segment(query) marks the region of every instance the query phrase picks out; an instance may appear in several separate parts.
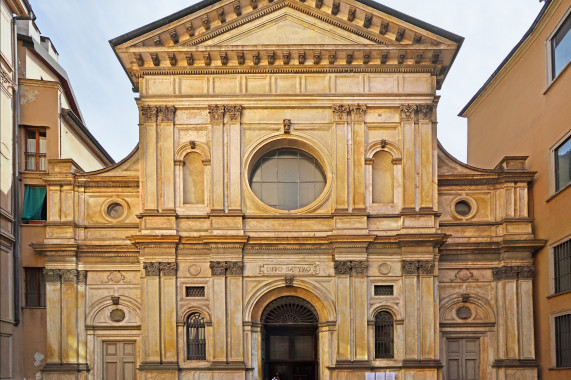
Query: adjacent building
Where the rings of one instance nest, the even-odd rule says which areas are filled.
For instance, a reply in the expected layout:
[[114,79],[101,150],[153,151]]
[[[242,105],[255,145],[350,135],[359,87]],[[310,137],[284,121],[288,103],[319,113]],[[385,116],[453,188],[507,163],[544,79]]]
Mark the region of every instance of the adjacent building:
[[541,12],[527,33],[461,113],[468,121],[468,164],[480,166],[491,166],[504,154],[529,156],[528,168],[537,173],[533,182],[529,204],[535,223],[535,236],[548,242],[534,255],[535,273],[535,324],[537,355],[542,379],[567,379],[571,377],[571,124],[571,30],[571,0],[552,0],[546,1]]
[[87,173],[71,160],[47,160],[47,211],[46,236],[31,245],[45,259],[47,351],[43,379],[269,379],[278,371],[282,379],[415,379],[535,379],[537,375],[533,329],[533,252],[545,242],[534,239],[529,188],[536,174],[527,169],[525,157],[498,157],[496,169],[480,169],[460,163],[439,147],[436,136],[438,98],[437,94],[464,39],[369,0],[207,0],[109,41],[139,95],[136,101],[140,111],[139,146],[119,164]]
[[83,119],[66,72],[58,63],[58,54],[50,39],[41,35],[35,24],[33,12],[27,2],[9,2],[2,1],[2,133],[1,137],[2,161],[2,249],[1,300],[2,314],[0,379],[34,379],[45,363],[47,326],[46,319],[45,281],[43,273],[44,257],[35,253],[29,243],[45,239],[47,214],[46,186],[40,176],[47,174],[47,162],[51,159],[72,158],[78,166],[92,171],[115,163],[83,124]]

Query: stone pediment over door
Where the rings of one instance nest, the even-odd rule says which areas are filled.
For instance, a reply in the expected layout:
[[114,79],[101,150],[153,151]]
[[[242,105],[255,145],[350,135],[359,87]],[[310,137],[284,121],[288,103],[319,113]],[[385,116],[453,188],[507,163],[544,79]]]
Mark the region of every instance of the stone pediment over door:
[[139,86],[139,79],[147,75],[186,75],[210,73],[217,74],[245,72],[282,71],[290,73],[297,71],[324,72],[407,72],[430,73],[436,77],[437,86],[440,86],[462,42],[463,38],[403,14],[370,0],[233,0],[218,1],[207,0],[112,40],[110,42],[135,87]]

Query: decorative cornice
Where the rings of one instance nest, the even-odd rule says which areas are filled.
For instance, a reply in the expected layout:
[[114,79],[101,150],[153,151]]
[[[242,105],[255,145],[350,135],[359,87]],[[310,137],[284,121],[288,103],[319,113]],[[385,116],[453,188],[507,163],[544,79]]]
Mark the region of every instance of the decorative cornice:
[[141,109],[141,113],[143,120],[143,122],[148,123],[155,123],[157,118],[157,107],[155,106],[142,106]]
[[534,269],[533,265],[527,265],[523,266],[504,266],[497,268],[493,268],[492,272],[494,281],[510,280],[525,279],[533,279],[534,275]]
[[433,260],[403,260],[401,265],[402,269],[402,275],[417,275],[419,274],[424,275],[434,275],[435,263]]
[[335,274],[340,275],[365,275],[368,266],[368,262],[366,260],[362,261],[338,261],[334,261],[334,266]]

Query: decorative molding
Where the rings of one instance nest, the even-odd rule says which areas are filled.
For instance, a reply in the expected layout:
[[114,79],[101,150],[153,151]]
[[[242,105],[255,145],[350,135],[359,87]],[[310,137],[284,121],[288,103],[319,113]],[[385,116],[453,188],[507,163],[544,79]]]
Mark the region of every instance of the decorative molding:
[[148,276],[159,276],[160,272],[160,266],[158,262],[147,262],[143,263],[143,268],[145,271],[145,275]]
[[286,275],[285,278],[285,286],[288,287],[293,287],[294,276],[292,275]]
[[417,109],[415,105],[405,104],[407,105],[401,105],[400,108],[400,115],[401,121],[413,121],[416,119],[416,115]]
[[109,315],[110,320],[114,322],[120,322],[124,320],[125,318],[125,313],[122,309],[118,308],[112,309]]
[[152,123],[156,122],[157,116],[157,107],[155,106],[142,106],[141,109],[141,114],[143,118],[143,122],[148,123]]
[[210,116],[211,122],[216,121],[223,121],[225,106],[221,105],[209,105],[208,108],[208,112]]
[[417,106],[418,114],[420,120],[432,121],[433,110],[434,106],[431,104],[422,104]]
[[78,270],[77,273],[77,283],[80,284],[85,285],[87,282],[87,271],[85,270]]
[[420,274],[425,275],[433,275],[435,268],[435,262],[431,260],[403,260],[401,267],[403,275],[416,275]]
[[533,265],[528,265],[524,266],[504,266],[497,268],[493,268],[492,272],[494,281],[510,280],[525,279],[533,279],[534,273],[534,269]]
[[235,276],[241,276],[243,273],[243,263],[241,262],[229,262],[228,275]]
[[455,277],[461,281],[467,281],[473,278],[473,272],[467,269],[461,269],[456,272]]
[[175,262],[160,262],[159,265],[160,271],[163,276],[167,276],[172,277],[176,276],[177,272],[177,263]]
[[177,109],[173,106],[163,106],[158,109],[158,113],[159,111],[161,115],[161,121],[166,122],[174,122],[174,118],[176,110]]
[[465,320],[469,319],[472,315],[472,310],[467,306],[461,306],[456,309],[456,316],[461,319],[464,320]]
[[368,266],[368,262],[366,260],[362,261],[337,261],[337,259],[334,263],[335,274],[340,275],[365,275]]
[[291,132],[291,119],[283,119],[283,133],[286,134],[290,134]]

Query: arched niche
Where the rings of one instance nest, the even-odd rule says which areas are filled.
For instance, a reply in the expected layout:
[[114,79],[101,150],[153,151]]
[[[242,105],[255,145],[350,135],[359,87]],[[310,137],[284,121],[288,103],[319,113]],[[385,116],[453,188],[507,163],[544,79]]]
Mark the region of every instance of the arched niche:
[[141,312],[139,303],[135,300],[125,296],[119,296],[119,304],[114,304],[110,296],[102,299],[93,304],[88,311],[86,319],[86,328],[126,328],[124,327],[136,328],[141,326]]
[[202,213],[207,211],[210,198],[210,154],[208,149],[204,144],[193,141],[180,145],[175,154],[175,160],[176,200],[177,209],[184,214]]
[[488,300],[478,295],[472,294],[455,294],[448,297],[441,303],[440,312],[440,324],[444,327],[460,326],[468,328],[471,325],[481,327],[491,327],[495,326],[495,314]]
[[402,202],[402,154],[397,144],[387,140],[376,141],[369,145],[366,155],[366,166],[365,170],[366,178],[366,198],[367,208],[370,212],[379,213],[391,213],[400,210]]

